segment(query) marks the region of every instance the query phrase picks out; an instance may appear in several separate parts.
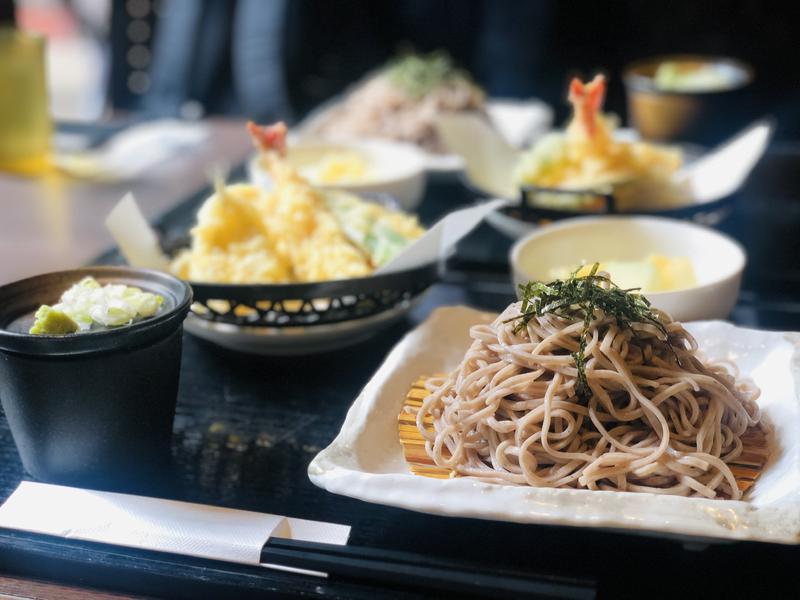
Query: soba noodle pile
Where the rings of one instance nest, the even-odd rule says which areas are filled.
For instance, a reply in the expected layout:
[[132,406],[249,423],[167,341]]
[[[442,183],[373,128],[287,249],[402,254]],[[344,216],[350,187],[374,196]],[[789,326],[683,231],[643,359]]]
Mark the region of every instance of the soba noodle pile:
[[[491,325],[476,325],[469,330],[473,341],[461,364],[447,377],[429,381],[429,393],[417,415],[417,426],[426,440],[426,450],[438,466],[453,469],[457,474],[502,483],[541,487],[598,489],[739,499],[740,493],[728,464],[742,453],[741,435],[759,422],[758,389],[749,382],[736,380],[731,364],[705,362],[694,339],[681,324],[651,307],[642,297],[617,288],[605,277],[593,273],[592,277],[528,286],[524,301],[510,305]],[[431,415],[435,431],[427,431],[423,421]],[[560,303],[557,294],[574,294]],[[603,299],[613,291],[614,299]]]

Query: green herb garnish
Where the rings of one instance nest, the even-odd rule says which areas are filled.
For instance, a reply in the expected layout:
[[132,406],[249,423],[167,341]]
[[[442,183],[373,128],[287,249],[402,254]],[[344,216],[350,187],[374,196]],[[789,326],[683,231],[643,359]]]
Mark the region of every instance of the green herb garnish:
[[457,80],[471,81],[467,73],[462,70],[455,68],[448,54],[440,50],[426,55],[411,54],[398,59],[389,64],[386,71],[387,75],[394,85],[402,89],[410,96],[416,99],[420,99],[439,86],[446,83]]
[[515,330],[523,330],[534,316],[540,317],[550,313],[569,318],[581,317],[584,324],[580,339],[578,352],[571,353],[577,369],[576,395],[586,401],[591,395],[585,371],[586,362],[585,351],[590,324],[597,318],[595,312],[598,308],[607,316],[613,317],[620,328],[629,328],[632,322],[647,322],[658,328],[668,343],[668,333],[647,299],[638,293],[639,288],[623,289],[618,286],[607,276],[597,274],[599,263],[595,263],[587,276],[578,276],[579,269],[573,272],[569,278],[548,283],[532,282],[519,286],[522,300],[520,315],[505,322],[519,321]]

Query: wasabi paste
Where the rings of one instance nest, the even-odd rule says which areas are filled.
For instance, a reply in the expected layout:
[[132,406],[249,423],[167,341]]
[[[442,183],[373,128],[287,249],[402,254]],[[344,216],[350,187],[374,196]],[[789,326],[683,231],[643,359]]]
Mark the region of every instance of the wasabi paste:
[[154,316],[163,304],[163,296],[143,291],[139,288],[120,284],[109,284],[102,286],[94,277],[86,277],[63,293],[59,302],[53,306],[43,305],[37,310],[34,323],[28,333],[35,334],[64,334],[86,332],[93,328],[111,328],[126,325],[138,320]]

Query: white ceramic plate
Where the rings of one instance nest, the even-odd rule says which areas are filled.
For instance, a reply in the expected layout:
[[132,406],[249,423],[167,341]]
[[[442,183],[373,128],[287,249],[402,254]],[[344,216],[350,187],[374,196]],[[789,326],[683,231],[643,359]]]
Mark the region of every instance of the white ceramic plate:
[[[377,139],[341,140],[315,141],[309,138],[299,139],[295,142],[290,141],[287,156],[288,161],[308,177],[313,185],[360,194],[386,193],[396,198],[400,208],[406,211],[412,211],[416,209],[424,194],[425,184],[426,164],[418,149],[413,145]],[[365,159],[374,175],[365,181],[353,183],[324,184],[314,180],[314,166],[319,169],[319,161],[325,154],[347,150],[354,151]],[[271,177],[262,166],[259,155],[255,153],[247,163],[248,179],[254,184],[269,190],[273,185]]]
[[330,324],[304,327],[286,327],[282,328],[247,326],[210,322],[189,314],[184,324],[186,331],[196,336],[226,348],[245,353],[273,356],[296,356],[322,353],[354,345],[368,339],[405,316],[417,303],[423,295],[422,293],[410,301],[392,309],[367,317]]
[[638,493],[521,487],[485,483],[465,478],[442,480],[412,475],[405,462],[398,438],[396,419],[407,391],[420,375],[449,370],[458,364],[469,343],[468,330],[473,323],[489,322],[496,316],[463,307],[437,309],[427,321],[407,335],[393,350],[351,407],[339,435],[309,466],[310,481],[328,491],[372,502],[433,514],[526,523],[609,528],[669,536],[689,536],[709,539],[752,540],[790,544],[800,544],[800,410],[798,394],[800,383],[800,334],[747,330],[720,321],[697,322],[687,325],[709,358],[729,358],[762,389],[761,409],[775,429],[770,459],[762,475],[744,501],[713,500]]

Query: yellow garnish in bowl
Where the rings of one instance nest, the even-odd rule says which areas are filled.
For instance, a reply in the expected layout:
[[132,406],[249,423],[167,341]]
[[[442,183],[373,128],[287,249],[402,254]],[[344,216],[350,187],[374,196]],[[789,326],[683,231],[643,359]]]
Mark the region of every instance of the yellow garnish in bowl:
[[358,153],[350,151],[341,151],[339,152],[331,152],[324,154],[320,160],[315,179],[322,184],[343,184],[363,182],[368,176],[368,162]]
[[[661,255],[651,255],[642,260],[620,261],[604,261],[599,263],[599,271],[609,273],[620,287],[624,289],[638,288],[643,292],[669,292],[692,287],[697,284],[694,268],[690,259],[686,257],[669,257]],[[563,279],[576,270],[576,266],[555,268],[551,270],[550,274],[553,279]],[[592,268],[593,264],[586,264],[578,269],[576,276],[580,277],[587,276]]]

